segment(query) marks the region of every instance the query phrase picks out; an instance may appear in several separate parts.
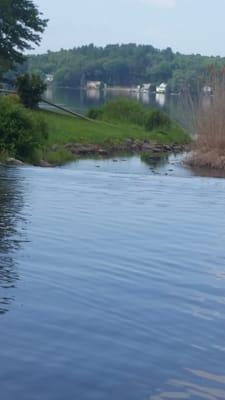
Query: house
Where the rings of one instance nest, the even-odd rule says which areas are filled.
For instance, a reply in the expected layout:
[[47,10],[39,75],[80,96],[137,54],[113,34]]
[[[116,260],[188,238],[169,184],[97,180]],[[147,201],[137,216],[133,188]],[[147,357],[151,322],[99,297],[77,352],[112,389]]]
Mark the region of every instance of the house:
[[208,95],[212,94],[212,88],[210,86],[206,85],[205,85],[202,90],[203,92],[203,93],[207,95],[208,93]]
[[140,92],[141,90],[141,85],[137,85],[137,86],[131,88],[131,91],[134,92]]
[[89,90],[100,90],[102,88],[103,84],[101,81],[88,81],[86,85],[86,89]]
[[156,88],[156,93],[163,93],[165,94],[167,90],[167,84],[163,82],[164,83],[162,83],[158,86]]
[[54,79],[54,75],[52,74],[46,74],[45,77],[45,81],[48,85],[48,83],[52,83]]
[[144,83],[141,88],[141,91],[144,92],[149,92],[151,87],[151,83]]

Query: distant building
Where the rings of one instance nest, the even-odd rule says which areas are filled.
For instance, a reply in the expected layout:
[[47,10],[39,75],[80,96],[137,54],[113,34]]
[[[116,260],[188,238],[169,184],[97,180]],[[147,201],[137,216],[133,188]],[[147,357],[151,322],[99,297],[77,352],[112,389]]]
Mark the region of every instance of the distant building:
[[104,88],[104,84],[100,81],[88,81],[86,85],[86,89],[89,90],[98,90],[102,89],[103,86]]
[[164,83],[162,83],[158,86],[156,88],[156,93],[163,93],[165,94],[167,90],[167,84],[163,82]]
[[46,74],[45,77],[45,82],[48,83],[52,83],[54,79],[54,75],[52,74]]
[[210,86],[206,85],[205,85],[202,90],[204,94],[208,94],[208,95],[212,94],[212,88]]
[[141,85],[136,85],[138,86],[133,87],[129,90],[131,90],[131,92],[140,92],[141,90]]
[[149,92],[151,88],[151,83],[144,83],[141,88],[141,91],[144,92]]

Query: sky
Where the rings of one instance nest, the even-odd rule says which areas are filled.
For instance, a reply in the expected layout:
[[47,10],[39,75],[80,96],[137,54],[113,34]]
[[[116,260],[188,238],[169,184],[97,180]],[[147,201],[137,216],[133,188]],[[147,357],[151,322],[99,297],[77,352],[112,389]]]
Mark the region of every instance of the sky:
[[43,36],[42,42],[39,48],[35,49],[35,53],[43,53],[48,50],[55,51],[63,48],[67,49],[86,44],[93,43],[101,46],[114,43],[127,43],[150,44],[161,49],[170,47],[175,51],[187,54],[197,53],[205,55],[216,55],[225,56],[225,0],[62,0],[34,0],[34,2],[43,13],[45,17],[49,18],[49,24]]

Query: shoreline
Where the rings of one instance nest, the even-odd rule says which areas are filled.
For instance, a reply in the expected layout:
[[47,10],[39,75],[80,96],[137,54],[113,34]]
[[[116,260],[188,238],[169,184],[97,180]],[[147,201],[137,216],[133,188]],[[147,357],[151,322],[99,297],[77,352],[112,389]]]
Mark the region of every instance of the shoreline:
[[63,146],[55,145],[48,149],[50,151],[54,153],[64,149],[70,152],[72,156],[70,160],[62,162],[50,162],[44,158],[38,162],[34,163],[27,162],[13,157],[9,157],[0,162],[0,166],[22,166],[29,165],[46,168],[52,168],[64,165],[68,163],[84,157],[98,157],[103,158],[114,157],[123,154],[130,156],[135,155],[144,155],[156,158],[160,158],[164,155],[177,154],[185,153],[190,151],[190,145],[174,144],[154,144],[150,142],[144,141],[127,139],[125,142],[118,145],[114,145],[109,147],[103,147],[99,145],[92,144],[68,143]]
[[221,155],[221,150],[217,149],[214,149],[206,151],[201,151],[193,150],[191,153],[190,157],[188,157],[185,161],[185,163],[191,167],[196,168],[209,169],[213,171],[214,170],[221,171],[225,173],[225,157],[224,153],[222,154]]
[[[179,153],[184,152],[190,149],[190,145],[184,144],[165,144],[153,143],[150,141],[143,141],[136,139],[126,139],[125,141],[119,144],[114,144],[110,146],[103,146],[96,144],[87,144],[75,143],[71,142],[64,145],[63,148],[70,151],[73,154],[77,156],[89,156],[87,155],[96,156],[109,156],[113,155],[117,153],[138,154],[149,153]],[[59,150],[57,146],[51,149]]]

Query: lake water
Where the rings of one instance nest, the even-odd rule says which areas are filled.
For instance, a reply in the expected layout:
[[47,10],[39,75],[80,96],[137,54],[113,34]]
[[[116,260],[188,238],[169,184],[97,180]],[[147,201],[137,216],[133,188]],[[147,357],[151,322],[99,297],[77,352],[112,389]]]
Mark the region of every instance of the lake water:
[[179,159],[174,158],[152,166],[142,162],[138,156],[113,160],[82,160],[60,168],[44,169],[31,167],[13,168],[0,167],[0,382],[1,400],[116,400],[225,399],[225,239],[224,214],[225,180],[194,176],[190,170],[179,167]]
[[[192,125],[190,115],[190,107],[186,105],[188,102],[181,96],[150,93],[144,93],[130,92],[122,90],[106,91],[91,90],[87,91],[68,88],[49,87],[45,94],[46,99],[52,102],[74,111],[82,113],[86,113],[90,108],[99,106],[111,99],[118,97],[128,97],[136,100],[147,107],[151,106],[159,108],[165,111],[173,118],[183,125],[188,129],[192,129]],[[206,102],[210,99],[206,96],[205,100]]]

